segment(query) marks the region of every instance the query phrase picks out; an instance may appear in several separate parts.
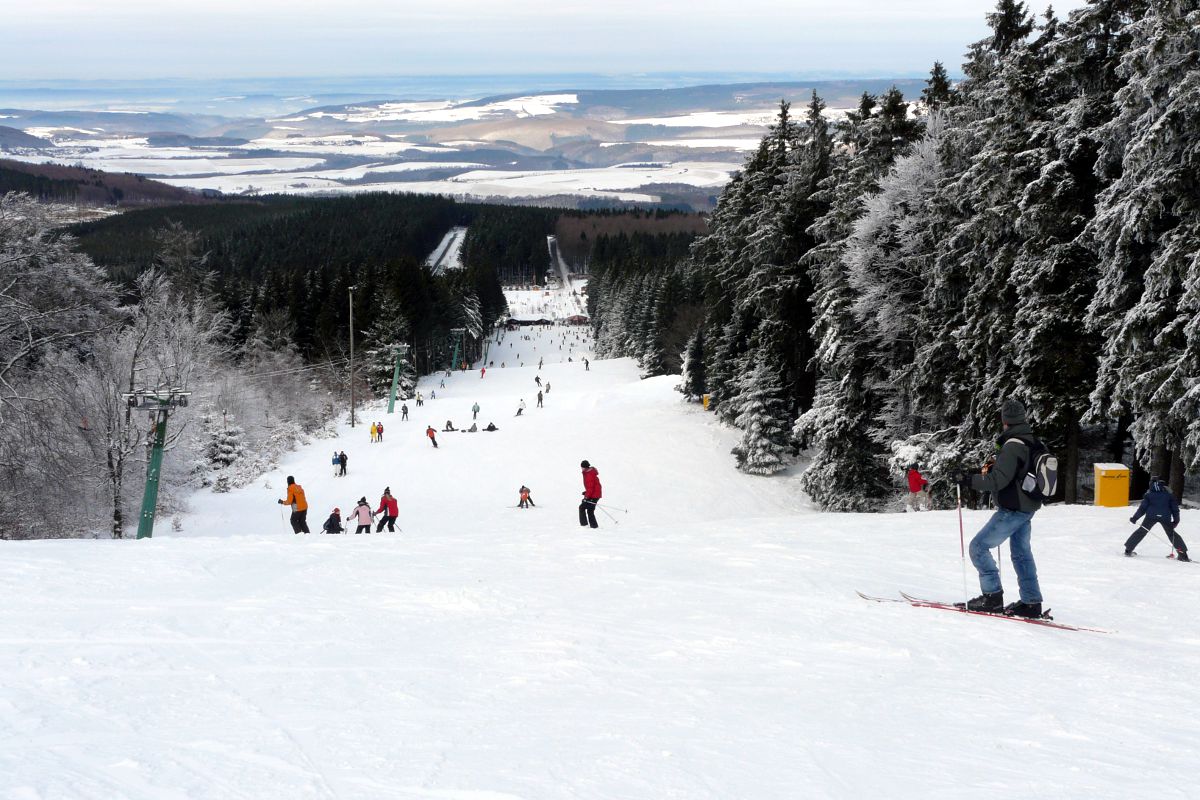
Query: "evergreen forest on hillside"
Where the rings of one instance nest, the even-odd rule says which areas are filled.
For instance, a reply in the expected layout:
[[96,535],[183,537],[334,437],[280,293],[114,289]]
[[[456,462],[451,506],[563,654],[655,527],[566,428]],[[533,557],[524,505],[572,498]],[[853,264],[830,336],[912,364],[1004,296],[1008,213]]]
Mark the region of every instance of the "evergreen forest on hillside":
[[987,18],[992,34],[970,46],[961,82],[953,83],[937,63],[920,98],[864,94],[857,109],[832,125],[817,94],[799,116],[785,104],[771,132],[723,192],[706,233],[678,260],[630,243],[625,256],[596,264],[589,302],[599,347],[609,355],[637,356],[647,374],[667,374],[681,363],[685,395],[709,394],[710,409],[745,433],[733,456],[744,471],[770,475],[794,463],[801,450],[811,458],[801,484],[823,509],[880,510],[904,464],[918,461],[945,492],[955,466],[980,464],[992,452],[1001,400],[1014,395],[1029,407],[1035,428],[1060,455],[1063,499],[1078,500],[1081,474],[1093,460],[1134,459],[1141,468],[1166,477],[1179,497],[1186,473],[1200,467],[1200,96],[1200,10],[1194,1],[1095,0],[1061,20],[1050,11],[1036,19],[1024,3],[1001,0]]

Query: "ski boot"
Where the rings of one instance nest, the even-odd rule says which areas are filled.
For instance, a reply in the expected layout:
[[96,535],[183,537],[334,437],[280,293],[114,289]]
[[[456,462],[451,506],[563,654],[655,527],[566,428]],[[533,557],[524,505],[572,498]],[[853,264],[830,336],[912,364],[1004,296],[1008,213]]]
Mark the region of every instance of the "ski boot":
[[[1003,591],[992,593],[984,593],[977,597],[967,602],[965,606],[966,610],[988,613],[1003,613],[1004,609],[1003,596]],[[955,606],[962,608],[963,604],[959,603]]]
[[1007,616],[1021,617],[1035,619],[1043,617],[1041,602],[1037,603],[1028,604],[1021,601],[1017,601],[1004,608],[1004,614]]

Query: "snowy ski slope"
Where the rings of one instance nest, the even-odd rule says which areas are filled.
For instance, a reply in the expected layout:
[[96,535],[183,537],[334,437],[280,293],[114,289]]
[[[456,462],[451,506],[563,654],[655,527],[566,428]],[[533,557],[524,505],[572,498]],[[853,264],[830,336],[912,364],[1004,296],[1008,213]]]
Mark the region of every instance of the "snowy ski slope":
[[[1149,537],[1136,560],[1120,557],[1128,511],[1050,507],[1035,518],[1034,547],[1048,604],[1060,620],[1113,630],[1109,635],[1059,631],[859,599],[854,591],[957,599],[962,591],[956,514],[824,515],[807,508],[794,473],[769,479],[739,475],[728,453],[738,436],[680,398],[669,377],[641,381],[629,360],[578,362],[586,341],[559,352],[561,330],[508,334],[489,354],[496,367],[424,380],[421,393],[439,395],[402,422],[376,405],[363,410],[360,425],[296,453],[255,485],[223,495],[201,492],[175,534],[164,520],[154,540],[2,542],[0,574],[6,600],[0,618],[0,798],[290,798],[486,800],[573,798],[1195,798],[1188,772],[1200,752],[1196,675],[1200,659],[1198,567],[1166,560],[1166,544]],[[289,473],[307,489],[314,532],[334,505],[346,516],[362,494],[375,506],[385,485],[399,497],[401,534],[291,535],[276,504]],[[580,529],[576,519],[582,458],[598,467],[605,494],[600,530]],[[436,451],[423,436],[424,425],[467,424],[475,401],[498,433],[440,433]],[[334,448],[347,450],[350,475],[334,479],[329,461]],[[531,486],[537,509],[514,509],[521,483]],[[368,443],[367,422],[384,421],[384,443]],[[552,384],[543,409],[535,408],[538,375]],[[513,305],[545,303],[545,295],[525,294]],[[969,533],[986,514],[966,513]],[[1006,588],[1016,591],[1005,553]]]

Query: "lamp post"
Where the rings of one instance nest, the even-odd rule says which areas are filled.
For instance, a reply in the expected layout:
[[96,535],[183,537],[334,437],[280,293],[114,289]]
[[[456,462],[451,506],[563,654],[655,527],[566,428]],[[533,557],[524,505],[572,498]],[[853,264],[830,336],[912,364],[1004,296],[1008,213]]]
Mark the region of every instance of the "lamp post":
[[354,343],[353,304],[354,293],[356,286],[352,285],[348,287],[349,301],[349,325],[350,347],[350,422],[351,428],[355,427],[355,376]]

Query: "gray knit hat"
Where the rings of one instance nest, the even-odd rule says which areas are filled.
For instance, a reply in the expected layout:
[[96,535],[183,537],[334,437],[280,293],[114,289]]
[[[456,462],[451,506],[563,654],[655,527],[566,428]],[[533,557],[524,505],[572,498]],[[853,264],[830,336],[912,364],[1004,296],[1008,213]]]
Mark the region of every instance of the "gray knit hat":
[[1014,398],[1009,398],[1003,401],[1001,409],[1001,416],[1002,422],[1009,425],[1013,425],[1027,422],[1026,409],[1020,401]]

